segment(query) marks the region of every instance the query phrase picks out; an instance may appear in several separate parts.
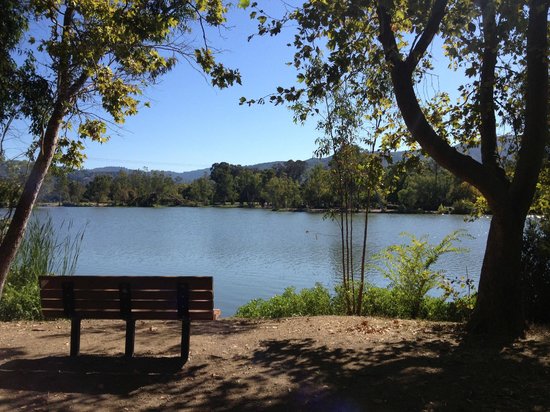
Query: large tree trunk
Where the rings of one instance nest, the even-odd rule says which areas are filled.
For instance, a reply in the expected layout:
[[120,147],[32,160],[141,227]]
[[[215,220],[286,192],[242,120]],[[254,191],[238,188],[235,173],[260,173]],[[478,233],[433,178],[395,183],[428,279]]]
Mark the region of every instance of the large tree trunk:
[[531,0],[529,6],[529,20],[526,51],[527,73],[525,104],[525,127],[513,178],[511,182],[496,161],[496,127],[494,113],[490,113],[494,107],[493,79],[495,66],[494,48],[496,39],[494,31],[495,8],[493,2],[482,2],[483,19],[485,24],[483,66],[481,90],[482,112],[481,137],[482,163],[459,153],[437,134],[427,120],[417,100],[412,80],[413,72],[419,60],[431,43],[445,14],[447,0],[435,0],[428,23],[420,39],[406,59],[402,60],[392,28],[391,14],[386,2],[380,0],[378,11],[380,26],[380,37],[387,59],[392,65],[391,75],[397,102],[406,124],[413,137],[432,158],[455,175],[478,188],[487,200],[494,214],[492,220],[480,278],[478,297],[474,313],[469,325],[474,332],[515,337],[522,335],[525,327],[520,266],[524,223],[533,198],[545,148],[548,143],[548,63],[547,26],[548,0]]
[[497,210],[492,218],[481,273],[475,310],[468,326],[473,333],[486,333],[513,337],[522,335],[525,328],[525,322],[523,302],[523,290],[520,267],[521,261],[522,238],[525,219],[525,215],[518,211],[508,210]]
[[24,188],[5,237],[0,245],[0,298],[2,295],[3,289],[6,282],[10,267],[15,257],[21,242],[34,205],[44,179],[50,166],[57,148],[58,134],[63,116],[63,112],[62,105],[58,103],[58,107],[54,111],[46,129],[39,154],[27,179]]

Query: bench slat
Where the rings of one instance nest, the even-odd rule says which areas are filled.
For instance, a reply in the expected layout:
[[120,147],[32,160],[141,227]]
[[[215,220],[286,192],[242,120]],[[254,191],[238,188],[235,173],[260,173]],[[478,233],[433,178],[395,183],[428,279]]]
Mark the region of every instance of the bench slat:
[[[178,320],[177,311],[148,311],[132,311],[132,318],[138,320]],[[112,310],[105,311],[83,310],[80,311],[76,310],[75,315],[83,319],[121,319],[120,311]],[[189,311],[190,320],[214,320],[214,313],[211,309],[206,311]],[[45,318],[65,318],[66,316],[63,310],[53,309],[43,309],[43,314]]]
[[[75,299],[89,300],[112,299],[119,299],[119,289],[112,289],[110,290],[75,290],[74,295]],[[132,299],[148,299],[171,300],[177,299],[177,292],[174,290],[132,290]],[[189,293],[190,300],[213,300],[213,292],[210,290],[191,290]],[[42,299],[63,299],[63,293],[61,289],[41,289],[40,294]]]
[[[75,299],[74,304],[75,310],[104,310],[108,309],[115,310],[120,310],[120,301],[117,295],[117,299],[105,300],[98,299],[88,300]],[[154,299],[146,300],[131,299],[132,310],[138,309],[163,310],[170,310],[177,311],[177,299],[169,300]],[[212,310],[214,309],[212,300],[189,300],[189,310]],[[55,309],[64,310],[64,305],[62,299],[42,299],[42,309]]]
[[133,290],[145,289],[164,290],[162,289],[176,290],[178,283],[187,283],[190,290],[213,290],[213,281],[212,277],[170,276],[77,276],[40,276],[40,283],[41,289],[61,289],[64,282],[72,282],[74,286],[75,291],[80,289],[93,290],[118,289],[121,283],[130,283]]

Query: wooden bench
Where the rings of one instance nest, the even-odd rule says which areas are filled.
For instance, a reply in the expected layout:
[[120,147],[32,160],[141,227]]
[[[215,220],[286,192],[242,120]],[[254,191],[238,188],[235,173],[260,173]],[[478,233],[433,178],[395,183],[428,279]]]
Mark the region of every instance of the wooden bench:
[[189,354],[190,320],[213,320],[218,318],[219,310],[213,308],[213,278],[209,277],[127,276],[42,276],[39,278],[40,286],[42,312],[45,318],[71,318],[71,333],[70,356],[78,356],[80,349],[81,319],[121,319],[126,321],[125,356],[130,357],[134,356],[135,323],[138,319],[161,320],[182,320],[181,351],[181,362],[186,363]]

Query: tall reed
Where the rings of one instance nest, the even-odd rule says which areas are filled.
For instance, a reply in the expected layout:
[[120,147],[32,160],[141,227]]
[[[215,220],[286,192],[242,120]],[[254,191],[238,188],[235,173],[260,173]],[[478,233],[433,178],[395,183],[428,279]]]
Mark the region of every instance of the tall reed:
[[0,320],[31,319],[41,319],[38,276],[46,274],[71,275],[75,272],[85,228],[74,231],[72,222],[67,223],[63,222],[58,229],[57,233],[50,216],[43,220],[33,219],[30,223],[20,248],[9,273],[4,293],[0,300]]

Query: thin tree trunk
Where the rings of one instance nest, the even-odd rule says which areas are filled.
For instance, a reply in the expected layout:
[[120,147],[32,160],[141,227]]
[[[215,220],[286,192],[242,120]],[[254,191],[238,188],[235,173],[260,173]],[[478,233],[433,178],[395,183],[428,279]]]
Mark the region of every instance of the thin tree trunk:
[[[364,227],[362,249],[361,261],[360,284],[359,289],[358,302],[357,315],[361,315],[363,300],[364,285],[365,281],[366,259],[367,246],[368,228],[368,224],[369,212],[371,204],[371,194],[372,188],[371,184],[367,181],[367,196]],[[370,156],[373,156],[376,148],[377,138],[374,138],[371,145]],[[372,173],[372,163],[369,163],[368,178]],[[380,118],[377,118],[376,123],[376,127],[380,127]]]
[[360,316],[362,310],[363,296],[365,279],[366,259],[366,252],[368,229],[368,215],[370,207],[370,202],[371,186],[369,185],[367,189],[367,201],[366,205],[365,218],[362,247],[361,264],[359,291],[357,309],[357,315]]
[[345,252],[345,238],[344,229],[345,231],[344,222],[344,213],[341,207],[340,210],[340,221],[341,243],[342,247],[341,248],[342,273],[343,287],[346,306],[346,312],[349,313],[349,309],[351,305],[349,300],[349,296],[347,292],[348,288],[347,277],[346,263]]
[[22,193],[9,226],[8,230],[0,245],[0,298],[3,292],[11,264],[15,257],[21,242],[35,202],[41,186],[53,159],[57,146],[58,134],[63,116],[62,104],[58,104],[51,117],[46,129],[39,154],[35,162],[27,179]]
[[355,313],[356,309],[355,286],[354,268],[353,251],[353,217],[354,219],[353,210],[353,193],[350,193],[350,197],[348,202],[348,208],[350,215],[350,232],[349,237],[350,259],[350,264],[349,262],[350,270],[351,285],[352,307],[352,313]]

